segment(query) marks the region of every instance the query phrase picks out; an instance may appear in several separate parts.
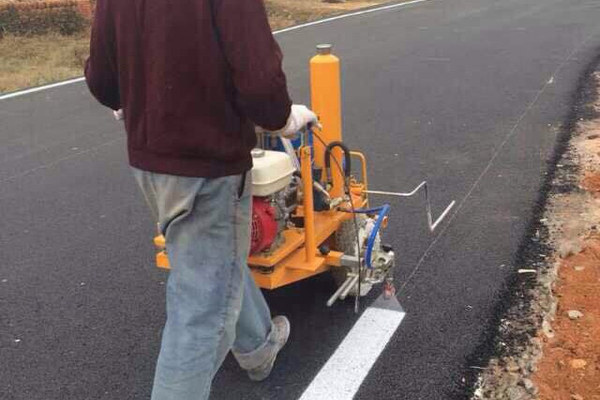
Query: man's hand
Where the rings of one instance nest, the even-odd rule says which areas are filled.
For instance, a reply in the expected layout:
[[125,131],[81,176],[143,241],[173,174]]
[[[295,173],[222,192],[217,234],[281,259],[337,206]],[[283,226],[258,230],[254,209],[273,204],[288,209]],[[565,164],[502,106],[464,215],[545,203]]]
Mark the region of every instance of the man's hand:
[[114,118],[118,121],[125,119],[124,118],[123,111],[122,109],[118,109],[120,110],[113,111]]
[[299,131],[306,127],[307,125],[312,124],[318,125],[318,119],[315,113],[303,105],[291,105],[291,111],[286,126],[278,132],[282,136],[286,138],[290,138],[296,135],[298,131]]

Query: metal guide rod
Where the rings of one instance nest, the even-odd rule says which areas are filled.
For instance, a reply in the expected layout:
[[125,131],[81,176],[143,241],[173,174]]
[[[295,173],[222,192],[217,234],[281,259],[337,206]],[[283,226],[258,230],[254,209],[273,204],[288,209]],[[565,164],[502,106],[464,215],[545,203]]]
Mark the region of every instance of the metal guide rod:
[[368,194],[379,195],[384,195],[404,198],[413,196],[422,188],[424,189],[426,204],[426,208],[428,223],[428,227],[432,233],[438,225],[443,221],[450,211],[455,205],[457,201],[452,201],[445,209],[439,217],[434,222],[433,220],[430,200],[429,195],[428,185],[426,181],[422,181],[416,188],[409,192],[392,192],[386,191],[366,190],[363,191]]
[[347,297],[349,293],[357,284],[359,279],[359,275],[356,275],[345,288],[340,295],[340,299],[343,300]]
[[347,287],[349,287],[354,280],[355,276],[351,275],[349,275],[346,279],[339,287],[336,291],[330,298],[327,302],[327,306],[330,307],[334,304]]

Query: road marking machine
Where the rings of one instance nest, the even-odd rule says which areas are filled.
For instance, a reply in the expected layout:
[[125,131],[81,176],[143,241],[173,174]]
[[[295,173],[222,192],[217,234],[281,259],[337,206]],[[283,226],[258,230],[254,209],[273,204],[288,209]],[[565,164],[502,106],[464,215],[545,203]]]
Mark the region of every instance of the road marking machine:
[[[253,187],[251,248],[248,263],[258,287],[271,290],[330,271],[339,285],[327,302],[328,306],[351,295],[355,297],[357,311],[360,297],[366,295],[376,284],[383,284],[384,295],[389,298],[394,294],[393,273],[396,258],[393,249],[381,241],[381,231],[388,225],[389,204],[373,207],[370,203],[369,195],[386,195],[402,197],[411,197],[420,191],[424,191],[429,228],[432,232],[448,214],[455,202],[450,203],[437,220],[433,220],[426,181],[409,193],[401,193],[369,190],[366,157],[359,151],[350,150],[342,140],[340,73],[340,60],[331,53],[331,45],[319,45],[315,56],[310,61],[311,93],[311,108],[319,117],[320,125],[299,134],[298,139],[290,140],[266,133],[258,133],[258,147],[252,151],[253,163],[252,175]],[[160,235],[153,240],[159,251],[156,258],[157,267],[169,269],[169,260],[164,237]],[[352,166],[357,160],[360,167],[355,175]]]

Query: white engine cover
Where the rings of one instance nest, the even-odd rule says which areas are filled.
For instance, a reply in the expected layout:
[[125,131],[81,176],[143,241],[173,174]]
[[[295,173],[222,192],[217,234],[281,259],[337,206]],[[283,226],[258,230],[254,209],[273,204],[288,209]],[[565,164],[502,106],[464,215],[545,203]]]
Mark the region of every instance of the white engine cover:
[[295,170],[290,156],[283,152],[258,149],[252,150],[253,166],[252,170],[253,190],[253,195],[262,197],[271,195],[283,189],[291,183],[292,176]]

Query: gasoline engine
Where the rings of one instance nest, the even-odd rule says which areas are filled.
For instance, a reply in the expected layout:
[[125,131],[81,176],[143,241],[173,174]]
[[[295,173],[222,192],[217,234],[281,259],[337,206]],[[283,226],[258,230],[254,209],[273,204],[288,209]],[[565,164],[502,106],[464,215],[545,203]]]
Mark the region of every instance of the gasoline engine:
[[282,232],[289,226],[291,214],[297,209],[298,188],[300,179],[289,155],[283,152],[260,149],[253,149],[252,154],[254,166],[252,170],[253,193],[252,208],[252,228],[250,254],[267,253],[272,253],[283,240]]

